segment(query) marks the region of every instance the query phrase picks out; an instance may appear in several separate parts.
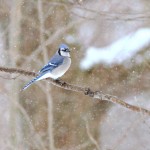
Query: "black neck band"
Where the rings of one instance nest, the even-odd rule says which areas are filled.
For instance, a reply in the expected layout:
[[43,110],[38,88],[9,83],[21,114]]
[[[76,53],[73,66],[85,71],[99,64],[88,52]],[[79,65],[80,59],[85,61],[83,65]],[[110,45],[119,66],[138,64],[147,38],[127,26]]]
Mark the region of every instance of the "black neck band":
[[61,57],[61,53],[59,48],[58,53]]

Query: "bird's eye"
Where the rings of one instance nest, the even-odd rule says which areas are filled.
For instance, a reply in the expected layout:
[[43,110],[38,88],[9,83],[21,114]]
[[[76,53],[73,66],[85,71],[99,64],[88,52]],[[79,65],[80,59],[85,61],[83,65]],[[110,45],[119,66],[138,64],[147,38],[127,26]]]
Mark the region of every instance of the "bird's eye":
[[60,50],[66,52],[68,50],[64,48],[63,48]]
[[61,51],[65,51],[65,49],[63,48],[61,48]]
[[68,48],[61,48],[60,50],[64,52],[70,52]]

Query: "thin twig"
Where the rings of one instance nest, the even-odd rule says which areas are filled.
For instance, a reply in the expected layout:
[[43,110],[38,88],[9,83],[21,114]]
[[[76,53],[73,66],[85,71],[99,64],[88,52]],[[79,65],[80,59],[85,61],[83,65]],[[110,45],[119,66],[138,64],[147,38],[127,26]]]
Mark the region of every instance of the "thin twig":
[[24,117],[28,124],[30,129],[30,134],[33,136],[35,136],[36,142],[35,144],[39,143],[37,144],[39,144],[38,147],[39,145],[41,149],[42,147],[42,150],[46,150],[45,146],[42,140],[40,135],[39,134],[35,132],[35,129],[31,121],[29,116],[26,111],[17,101],[13,101],[14,104],[18,109]]
[[[60,80],[54,80],[50,78],[45,79],[51,82],[50,83],[61,88],[72,91],[84,93],[86,95],[93,98],[101,100],[109,101],[116,104],[120,105],[126,108],[135,112],[138,112],[149,115],[150,117],[150,111],[144,108],[132,105],[125,102],[123,100],[119,99],[116,97],[112,95],[102,93],[101,91],[94,91],[89,88],[82,87],[70,84]],[[30,76],[35,77],[37,74],[33,72],[24,70],[22,69],[12,68],[0,67],[0,71],[10,73],[12,74],[13,73],[21,74],[25,76]]]
[[87,134],[92,143],[96,146],[97,150],[101,150],[100,149],[98,142],[95,140],[90,131],[88,121],[86,121],[86,128]]

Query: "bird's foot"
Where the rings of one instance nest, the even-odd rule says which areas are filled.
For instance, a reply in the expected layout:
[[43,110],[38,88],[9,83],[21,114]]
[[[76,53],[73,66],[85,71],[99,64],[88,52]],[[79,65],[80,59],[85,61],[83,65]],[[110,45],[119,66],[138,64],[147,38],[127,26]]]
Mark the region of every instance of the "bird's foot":
[[65,86],[66,84],[67,83],[59,79],[56,79],[55,82],[62,86]]

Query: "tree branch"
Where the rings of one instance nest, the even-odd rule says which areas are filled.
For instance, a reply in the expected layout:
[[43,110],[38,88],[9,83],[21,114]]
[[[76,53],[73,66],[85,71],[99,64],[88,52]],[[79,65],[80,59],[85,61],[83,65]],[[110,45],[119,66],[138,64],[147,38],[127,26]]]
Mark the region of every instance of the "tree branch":
[[[118,104],[122,106],[135,112],[140,112],[144,114],[150,115],[150,111],[144,108],[132,105],[127,103],[120,99],[119,99],[116,97],[112,95],[102,93],[101,91],[94,91],[89,88],[82,87],[74,85],[72,85],[63,81],[59,80],[54,80],[50,78],[45,79],[51,82],[50,83],[61,88],[72,91],[79,92],[80,92],[90,97],[101,100],[109,101],[113,103]],[[20,69],[14,68],[12,68],[0,67],[0,71],[2,72],[6,72],[11,74],[14,73],[20,74],[26,76],[30,76],[34,77],[38,75],[37,74],[33,72]]]

